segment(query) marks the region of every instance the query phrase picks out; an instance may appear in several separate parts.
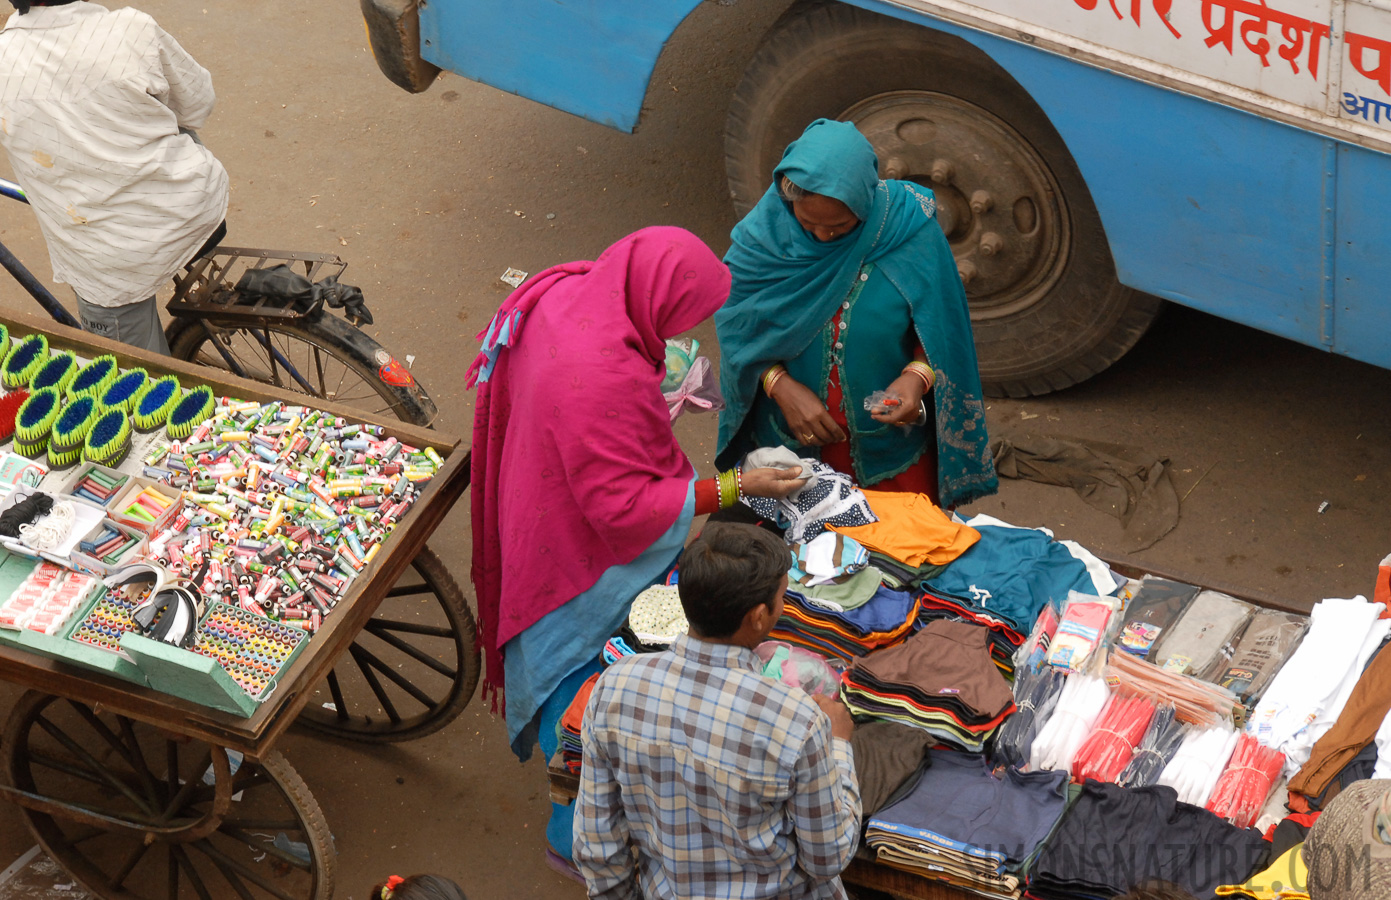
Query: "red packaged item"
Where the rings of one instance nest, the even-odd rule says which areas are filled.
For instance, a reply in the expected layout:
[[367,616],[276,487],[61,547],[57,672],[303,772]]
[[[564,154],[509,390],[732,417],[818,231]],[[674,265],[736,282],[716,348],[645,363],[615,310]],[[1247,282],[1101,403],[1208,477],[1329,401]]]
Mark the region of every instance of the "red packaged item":
[[1254,737],[1244,733],[1239,736],[1235,750],[1225,770],[1219,778],[1206,808],[1239,828],[1250,828],[1257,819],[1284,767],[1284,755],[1259,743]]
[[1074,781],[1081,783],[1090,778],[1098,781],[1114,783],[1129,763],[1144,736],[1155,713],[1155,706],[1146,699],[1113,695],[1104,708],[1091,733],[1082,744],[1073,760],[1072,775]]

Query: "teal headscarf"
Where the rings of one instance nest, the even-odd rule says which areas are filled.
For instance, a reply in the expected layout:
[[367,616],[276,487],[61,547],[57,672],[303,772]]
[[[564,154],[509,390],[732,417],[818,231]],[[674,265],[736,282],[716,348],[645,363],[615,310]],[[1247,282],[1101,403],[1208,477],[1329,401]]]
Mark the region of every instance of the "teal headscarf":
[[[917,335],[938,375],[935,392],[940,502],[946,508],[996,493],[998,485],[988,446],[979,375],[965,294],[947,240],[935,222],[935,202],[930,191],[906,182],[879,180],[875,150],[853,124],[817,119],[786,150],[767,193],[732,232],[732,245],[725,258],[734,278],[730,297],[715,319],[721,352],[721,384],[727,406],[720,414],[717,464],[728,467],[751,448],[746,424],[764,370],[773,364],[802,354],[850,292],[862,267],[872,262],[908,303]],[[784,175],[800,188],[843,201],[861,222],[850,234],[822,243],[801,227],[777,187]]]

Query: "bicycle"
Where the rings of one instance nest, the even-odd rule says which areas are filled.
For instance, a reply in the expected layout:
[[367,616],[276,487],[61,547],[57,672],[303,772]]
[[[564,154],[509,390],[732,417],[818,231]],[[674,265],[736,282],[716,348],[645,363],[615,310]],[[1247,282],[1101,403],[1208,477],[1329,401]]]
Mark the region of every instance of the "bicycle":
[[[311,283],[342,274],[347,265],[337,255],[217,246],[190,263],[174,282],[174,293],[166,308],[173,318],[165,332],[172,354],[177,359],[217,368],[281,388],[352,405],[375,414],[388,411],[407,423],[430,426],[438,410],[425,390],[389,352],[349,320],[331,315],[320,297],[301,309],[290,298],[247,297],[235,287],[245,272],[281,263],[300,268]],[[366,742],[396,742],[419,738],[447,726],[472,698],[480,670],[474,618],[461,589],[437,554],[425,546],[388,595],[300,715],[300,724],[340,738]],[[81,325],[28,269],[0,242],[0,263],[58,323],[81,329]],[[0,178],[0,195],[28,203],[21,186]]]
[[[290,390],[355,406],[373,413],[389,412],[406,422],[428,427],[437,415],[437,408],[422,386],[386,349],[350,321],[329,315],[321,298],[300,307],[287,298],[247,297],[235,287],[246,271],[281,264],[302,267],[310,283],[340,275],[348,265],[337,255],[217,246],[189,264],[174,281],[175,293],[165,308],[173,318],[165,333],[173,358],[224,369],[231,373]],[[81,328],[80,324],[22,263],[0,244],[0,264],[60,323]],[[28,204],[20,185],[0,178],[0,195]]]

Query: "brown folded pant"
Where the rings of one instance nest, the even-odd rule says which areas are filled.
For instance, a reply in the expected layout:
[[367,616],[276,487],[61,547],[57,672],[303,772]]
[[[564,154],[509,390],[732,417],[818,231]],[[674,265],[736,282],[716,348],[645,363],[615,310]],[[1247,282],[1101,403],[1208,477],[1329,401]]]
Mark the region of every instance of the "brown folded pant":
[[1380,652],[1362,674],[1335,724],[1313,746],[1310,758],[1289,783],[1288,788],[1291,793],[1312,797],[1321,795],[1339,772],[1365,747],[1372,741],[1391,708],[1391,652]]

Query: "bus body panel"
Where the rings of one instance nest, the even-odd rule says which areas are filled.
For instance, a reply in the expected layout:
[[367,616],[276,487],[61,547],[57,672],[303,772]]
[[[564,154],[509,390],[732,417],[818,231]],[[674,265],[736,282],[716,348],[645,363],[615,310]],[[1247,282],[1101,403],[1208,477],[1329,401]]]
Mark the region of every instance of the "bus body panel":
[[1343,146],[1339,147],[1337,171],[1338,184],[1336,232],[1333,236],[1337,251],[1331,275],[1337,291],[1332,316],[1335,350],[1357,359],[1391,369],[1391,227],[1387,227],[1391,211],[1391,177],[1385,156],[1362,148]]

